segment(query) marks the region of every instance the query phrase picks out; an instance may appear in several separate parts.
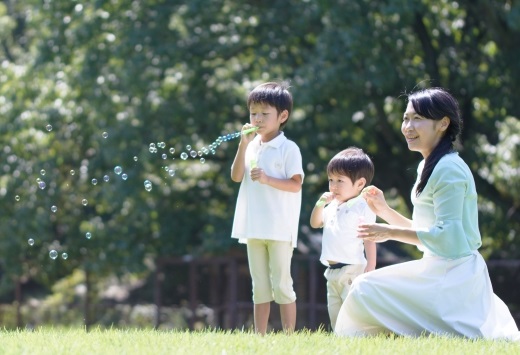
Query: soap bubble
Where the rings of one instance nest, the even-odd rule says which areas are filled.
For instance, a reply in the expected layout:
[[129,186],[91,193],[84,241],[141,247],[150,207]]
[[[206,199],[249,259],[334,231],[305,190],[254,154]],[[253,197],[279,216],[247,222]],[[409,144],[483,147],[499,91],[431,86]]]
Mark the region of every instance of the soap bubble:
[[52,207],[51,205],[51,211],[54,213],[56,213],[58,209],[57,206],[53,205]]
[[62,253],[62,259],[66,260],[68,258],[68,254],[66,253]]
[[86,232],[85,236],[87,239],[91,239],[92,235],[91,232]]
[[110,177],[107,175],[104,175],[103,179],[106,183],[107,182],[110,180]]
[[122,171],[122,170],[121,166],[117,166],[114,168],[114,172],[118,175],[120,175]]
[[82,199],[82,204],[83,206],[87,206],[88,204],[88,200],[86,199]]
[[190,152],[190,156],[193,158],[197,157],[197,152],[193,150],[191,151]]
[[45,182],[40,180],[39,182],[38,180],[38,187],[43,190],[44,188],[45,190],[46,184]]
[[180,159],[186,160],[188,158],[188,154],[186,152],[182,152],[184,153],[181,153],[180,157],[182,158]]
[[167,154],[162,154],[162,159],[167,159]]
[[46,173],[47,172],[43,169],[41,169],[40,173],[43,177]]
[[75,170],[70,170],[70,175],[73,175],[71,176],[75,175]]
[[108,136],[108,132],[103,132],[102,135],[102,137],[106,139]]
[[175,148],[171,147],[169,150],[170,154],[174,154],[175,152]]
[[49,257],[54,260],[58,257],[58,252],[55,250],[51,250],[49,253]]
[[91,182],[93,185],[97,185],[98,182],[96,178],[93,178],[91,181]]
[[51,130],[52,132],[52,125],[48,124],[46,126],[46,130],[50,132]]
[[28,244],[31,246],[35,245],[34,244],[34,239],[30,238],[28,240]]
[[128,175],[125,173],[124,172],[121,176],[121,177],[123,180],[127,180],[128,179]]
[[16,201],[20,201],[20,196],[18,195],[16,195],[15,198]]
[[136,161],[138,161],[138,157],[136,156],[133,157],[134,161],[138,162]]
[[148,190],[148,192],[152,190],[152,184],[149,180],[145,180],[144,182],[144,186],[146,190],[147,192]]
[[205,158],[200,158],[200,161],[203,165],[205,162]]

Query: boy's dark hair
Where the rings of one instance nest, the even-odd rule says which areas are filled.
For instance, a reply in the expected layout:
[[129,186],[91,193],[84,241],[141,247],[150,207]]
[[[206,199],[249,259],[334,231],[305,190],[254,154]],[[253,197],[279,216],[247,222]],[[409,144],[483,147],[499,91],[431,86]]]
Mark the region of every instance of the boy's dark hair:
[[349,177],[353,183],[363,177],[366,181],[366,185],[370,184],[373,178],[375,169],[372,161],[368,155],[361,149],[356,147],[350,147],[335,155],[330,161],[327,166],[327,173],[329,174],[341,175]]
[[255,87],[249,94],[247,104],[248,110],[252,104],[266,104],[275,107],[279,116],[284,110],[288,110],[288,118],[281,124],[280,129],[288,122],[293,106],[293,101],[291,93],[289,91],[289,86],[288,82],[268,82]]

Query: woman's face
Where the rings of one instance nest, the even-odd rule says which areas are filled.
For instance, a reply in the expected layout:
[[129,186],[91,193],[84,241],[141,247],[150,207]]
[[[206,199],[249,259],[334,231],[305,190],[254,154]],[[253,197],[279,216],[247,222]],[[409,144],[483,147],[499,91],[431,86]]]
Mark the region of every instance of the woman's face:
[[449,124],[449,118],[445,117],[440,120],[429,119],[419,115],[415,111],[411,102],[409,102],[403,117],[403,120],[401,130],[407,141],[408,147],[411,151],[417,151],[421,153],[425,159],[426,159],[440,141],[446,130]]

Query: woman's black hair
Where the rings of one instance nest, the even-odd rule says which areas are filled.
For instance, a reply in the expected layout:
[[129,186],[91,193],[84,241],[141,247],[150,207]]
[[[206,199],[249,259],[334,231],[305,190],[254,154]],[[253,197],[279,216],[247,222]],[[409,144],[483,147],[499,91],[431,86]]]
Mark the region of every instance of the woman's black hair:
[[435,120],[440,120],[446,117],[450,120],[449,125],[440,141],[426,159],[419,182],[416,189],[417,196],[423,191],[438,161],[445,155],[454,151],[454,143],[458,138],[462,130],[462,120],[457,100],[443,88],[429,88],[412,93],[408,95],[408,101],[412,103],[414,109],[417,114],[425,118]]

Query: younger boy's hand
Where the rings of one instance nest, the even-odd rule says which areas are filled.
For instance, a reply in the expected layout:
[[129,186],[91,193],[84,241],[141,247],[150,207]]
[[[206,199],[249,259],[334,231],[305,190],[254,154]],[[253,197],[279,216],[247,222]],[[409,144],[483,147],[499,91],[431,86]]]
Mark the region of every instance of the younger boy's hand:
[[375,269],[375,267],[373,266],[369,266],[367,265],[364,271],[366,273],[372,271],[376,270]]
[[334,199],[334,195],[330,192],[325,192],[316,203],[316,206],[319,207],[323,206],[330,203]]

